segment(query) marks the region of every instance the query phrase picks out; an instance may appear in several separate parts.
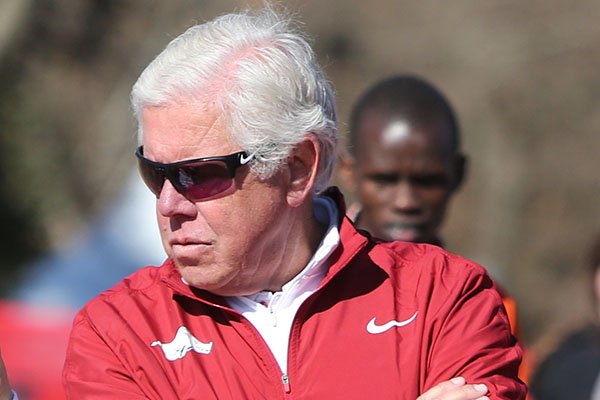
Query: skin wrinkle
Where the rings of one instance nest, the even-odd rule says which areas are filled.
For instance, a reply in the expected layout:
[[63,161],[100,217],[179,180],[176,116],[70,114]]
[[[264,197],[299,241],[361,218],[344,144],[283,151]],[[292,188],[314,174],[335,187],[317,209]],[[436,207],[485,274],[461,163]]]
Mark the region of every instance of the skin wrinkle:
[[[182,124],[181,121],[168,121],[173,125],[172,129],[187,138],[192,138],[199,141],[205,140],[208,144],[205,148],[222,142],[211,136],[214,131],[224,128],[224,118],[223,113],[219,113],[210,124],[193,123],[187,124]],[[214,154],[196,155],[192,156],[188,155],[198,147],[192,143],[187,145],[175,145],[169,136],[166,136],[156,139],[156,143],[161,145],[161,146],[180,150],[175,160],[161,160],[161,157],[153,154],[149,148],[147,153],[145,149],[145,156],[150,159],[155,161],[167,163],[202,157],[215,156],[220,156],[226,154]],[[162,110],[166,110],[179,108],[182,106],[174,102],[172,105],[159,107]],[[227,135],[226,140],[227,145],[236,146]],[[152,110],[156,107],[145,107],[144,114],[148,110]]]
[[[286,222],[281,225],[286,228],[284,232],[278,232],[277,237],[285,237],[284,242],[293,251],[286,253],[281,252],[280,257],[274,262],[279,265],[289,265],[289,260],[301,260],[287,269],[278,270],[279,274],[272,275],[270,282],[261,290],[280,291],[283,285],[288,282],[304,268],[307,262],[303,249],[302,243],[309,243],[312,250],[309,257],[314,253],[324,234],[326,227],[315,223],[315,219],[290,219],[288,213],[285,217],[281,216]],[[287,164],[280,170],[279,174],[283,174],[282,182],[290,181],[290,169]],[[311,202],[305,202],[299,206],[305,209],[304,213],[312,215]],[[315,172],[319,164],[313,164],[313,178]],[[292,160],[287,162],[293,162],[294,154],[287,157]],[[298,233],[303,234],[303,236],[297,236]],[[318,159],[315,159],[314,162],[318,163]],[[316,138],[313,137],[316,143]]]
[[[310,193],[314,180],[316,161],[318,157],[318,142],[312,138],[304,140],[317,150],[314,156],[303,151],[307,146],[300,145],[288,160],[287,165],[266,181],[260,179],[244,167],[236,175],[236,184],[230,192],[205,201],[192,202],[176,191],[167,180],[157,202],[157,216],[165,248],[188,284],[222,295],[236,295],[251,294],[265,289],[278,290],[304,267],[319,243],[306,238],[321,237],[318,226],[312,218]],[[206,112],[197,113],[198,105],[195,101],[158,108],[148,107],[143,113],[145,130],[144,144],[150,158],[167,163],[189,158],[229,154],[240,149],[230,141],[222,113],[210,105]]]
[[[274,274],[265,284],[260,290],[280,291],[283,285],[281,282],[285,283],[289,280],[281,269],[278,274]],[[264,265],[268,262],[279,265],[285,265],[283,258],[285,253],[281,252],[278,257],[272,260],[266,260],[260,259],[256,266]],[[291,244],[291,240],[292,224],[285,224],[287,227],[284,232],[279,232],[279,237],[285,237],[287,243]],[[260,268],[258,266],[248,278],[258,281],[261,274]],[[266,250],[262,248],[260,254],[265,254]],[[289,255],[289,259],[294,259],[294,254]],[[290,270],[294,270],[297,268],[290,268]],[[289,218],[285,218],[286,222]],[[266,246],[263,243],[263,248]],[[253,294],[252,292],[247,294]]]
[[[289,265],[289,268],[279,269],[277,274],[272,275],[270,280],[262,290],[276,291],[280,291],[283,285],[288,282],[302,270],[308,261],[302,243],[309,243],[311,249],[309,259],[318,246],[326,228],[326,227],[315,223],[313,218],[292,219],[289,213],[280,217],[286,221],[282,226],[285,227],[284,232],[279,232],[276,236],[276,238],[286,238],[283,240],[291,251],[286,253],[280,253],[280,257],[273,262],[278,265]],[[290,181],[290,167],[286,164],[279,172],[282,176],[281,182],[275,185]],[[305,202],[298,206],[305,209],[301,214],[308,214],[312,216],[311,202]],[[311,164],[313,181],[310,185],[314,184],[314,180],[315,172],[318,167],[318,158],[312,160],[316,164]],[[289,260],[301,260],[293,265],[289,264]],[[293,163],[294,154],[289,157]],[[297,236],[298,233],[303,234],[303,236]],[[314,143],[316,139],[313,135]],[[259,265],[264,264],[260,261]],[[308,175],[311,171],[306,172]]]
[[[224,107],[228,106],[222,102],[224,93],[232,93],[239,88],[239,80],[236,74],[241,68],[241,64],[245,61],[253,61],[262,59],[260,51],[269,50],[266,46],[269,43],[255,43],[249,44],[242,50],[235,52],[226,59],[224,63],[225,67],[225,74],[219,73],[218,79],[208,80],[212,83],[207,84],[202,90],[196,89],[193,97],[196,103],[206,111],[207,108],[216,109],[218,104],[218,108],[223,109],[218,119],[224,118]],[[233,144],[238,144],[235,136],[230,133],[228,141]],[[232,128],[231,124],[227,124],[227,126],[223,125],[230,132]],[[267,136],[264,136],[262,141],[267,142],[270,140]],[[212,105],[206,108],[206,104]],[[257,166],[250,166],[254,169]],[[209,132],[212,127],[208,127]],[[217,119],[214,124],[219,122]]]
[[[219,282],[220,287],[229,286],[229,289],[235,292],[239,292],[242,287],[248,282],[257,280],[265,272],[259,270],[257,266],[266,265],[272,265],[274,261],[268,260],[273,258],[274,253],[270,253],[266,250],[266,246],[277,237],[281,237],[281,233],[279,231],[277,234],[273,234],[269,241],[265,240],[261,246],[254,245],[254,250],[253,252],[260,255],[260,259],[255,263],[251,264],[243,261],[239,268],[239,275],[229,275],[229,279],[225,281]],[[230,197],[226,196],[216,201],[219,201],[224,205],[223,208],[227,209],[231,207],[239,207],[233,204],[233,201]],[[189,222],[196,220],[198,218],[190,216],[181,223],[182,226]],[[260,289],[251,288],[247,294],[258,291]],[[236,280],[237,277],[238,284],[231,284],[231,281]],[[279,258],[279,260],[283,259],[283,253]],[[199,209],[196,213],[203,214]],[[203,219],[207,220],[207,217],[203,215]],[[248,241],[245,240],[239,240],[244,243]],[[252,212],[252,210],[248,210],[248,212]],[[218,293],[218,289],[214,291]],[[209,227],[212,224],[208,223]],[[216,229],[210,229],[214,231]]]

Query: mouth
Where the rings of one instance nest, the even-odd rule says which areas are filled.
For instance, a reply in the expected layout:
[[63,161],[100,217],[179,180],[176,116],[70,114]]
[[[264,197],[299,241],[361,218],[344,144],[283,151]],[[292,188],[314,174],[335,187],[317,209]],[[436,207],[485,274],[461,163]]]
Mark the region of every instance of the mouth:
[[177,265],[181,267],[186,266],[198,266],[202,264],[202,260],[212,257],[213,251],[212,243],[208,241],[198,240],[174,240],[170,242],[170,250],[168,253],[175,261]]
[[421,236],[424,228],[423,224],[415,223],[395,223],[393,224],[387,224],[384,226],[384,230],[390,239],[395,240],[407,241],[412,242],[416,242]]
[[171,247],[179,247],[200,246],[209,246],[213,244],[211,241],[209,241],[187,238],[183,238],[185,239],[174,239],[168,242]]

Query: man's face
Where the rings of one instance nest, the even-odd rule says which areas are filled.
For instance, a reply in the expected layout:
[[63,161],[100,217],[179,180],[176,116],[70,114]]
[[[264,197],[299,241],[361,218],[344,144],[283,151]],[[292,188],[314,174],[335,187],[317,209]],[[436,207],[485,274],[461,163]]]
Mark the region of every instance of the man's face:
[[387,240],[401,240],[415,242],[436,243],[439,239],[439,232],[451,194],[460,182],[462,171],[459,161],[445,137],[443,124],[433,123],[428,126],[414,126],[402,119],[388,119],[373,113],[366,113],[357,127],[360,131],[354,168],[354,182],[358,198],[362,206],[359,225],[375,236]]
[[[192,286],[223,295],[238,295],[254,293],[267,287],[283,243],[288,233],[285,229],[286,218],[285,193],[278,181],[278,174],[266,182],[261,181],[249,171],[249,166],[242,166],[237,170],[233,187],[213,198],[199,201],[192,201],[176,191],[170,181],[166,180],[157,202],[157,217],[163,244],[168,255],[173,259],[185,281]],[[223,115],[209,105],[185,103],[162,107],[148,107],[144,109],[142,117],[144,133],[144,156],[150,160],[167,163],[195,158],[227,155],[242,150],[228,139]]]

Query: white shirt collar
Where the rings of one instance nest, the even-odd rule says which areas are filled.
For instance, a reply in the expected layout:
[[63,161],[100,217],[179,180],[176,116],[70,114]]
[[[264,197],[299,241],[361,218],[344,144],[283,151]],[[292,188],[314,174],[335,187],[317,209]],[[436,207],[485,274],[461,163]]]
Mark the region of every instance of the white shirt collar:
[[253,295],[245,296],[225,297],[231,307],[239,312],[252,323],[259,332],[271,350],[281,369],[285,372],[287,368],[288,341],[293,320],[300,306],[318,287],[327,273],[329,266],[327,260],[340,243],[340,237],[338,224],[339,212],[334,201],[327,197],[319,196],[314,199],[314,215],[319,223],[329,226],[316,251],[303,270],[283,286],[281,291],[277,292],[262,291]]
[[[338,225],[339,212],[333,200],[327,197],[321,196],[317,196],[314,200],[314,215],[318,222],[324,225],[328,225],[326,232],[315,253],[301,272],[288,282],[282,286],[281,292],[274,293],[285,293],[287,298],[287,292],[294,290],[302,280],[318,278],[317,287],[326,274],[329,265],[325,262],[329,256],[339,244],[340,238]],[[258,303],[269,302],[273,296],[274,292],[266,291],[262,291],[255,294],[242,297]]]

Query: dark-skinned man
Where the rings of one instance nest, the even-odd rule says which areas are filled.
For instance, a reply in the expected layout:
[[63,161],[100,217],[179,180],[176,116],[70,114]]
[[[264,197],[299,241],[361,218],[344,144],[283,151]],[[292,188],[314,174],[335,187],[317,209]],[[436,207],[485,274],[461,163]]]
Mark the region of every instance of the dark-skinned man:
[[[348,151],[341,156],[339,173],[345,186],[353,192],[358,201],[349,208],[348,213],[358,227],[369,232],[374,236],[387,241],[401,240],[418,243],[426,243],[444,247],[444,242],[440,233],[450,201],[462,184],[466,173],[467,158],[460,149],[460,130],[457,117],[450,103],[442,93],[430,83],[419,77],[411,75],[399,75],[381,81],[370,87],[357,101],[351,113]],[[515,301],[503,289],[499,288],[510,319],[513,335],[519,336]],[[526,369],[523,363],[520,372],[521,377],[526,378]]]

